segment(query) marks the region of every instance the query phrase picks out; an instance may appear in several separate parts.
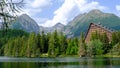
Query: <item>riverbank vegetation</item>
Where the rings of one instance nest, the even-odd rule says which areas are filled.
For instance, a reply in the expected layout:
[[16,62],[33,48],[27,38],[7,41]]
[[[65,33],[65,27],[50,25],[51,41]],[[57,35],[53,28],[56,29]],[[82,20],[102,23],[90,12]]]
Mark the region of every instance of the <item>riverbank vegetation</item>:
[[61,32],[57,33],[59,32],[56,31],[52,33],[47,33],[46,35],[43,31],[41,34],[29,33],[25,32],[21,30],[9,29],[8,31],[4,33],[4,30],[0,30],[0,54],[1,56],[18,57],[51,57],[72,56],[77,55],[82,57],[87,56],[91,57],[96,56],[103,56],[108,55],[119,56],[120,54],[120,42],[119,35],[120,37],[120,32],[117,32],[113,33],[112,37],[112,41],[110,43],[109,41],[106,34],[104,34],[106,33],[100,34],[96,32],[91,35],[91,41],[87,43],[85,43],[84,35],[82,32],[80,38],[66,38],[66,36]]

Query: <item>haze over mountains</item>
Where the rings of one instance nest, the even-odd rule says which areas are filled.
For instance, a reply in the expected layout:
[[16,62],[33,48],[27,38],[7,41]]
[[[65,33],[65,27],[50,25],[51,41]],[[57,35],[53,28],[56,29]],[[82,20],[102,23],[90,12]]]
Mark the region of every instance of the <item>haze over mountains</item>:
[[90,23],[92,22],[94,23],[98,23],[96,24],[101,23],[103,25],[115,30],[120,30],[120,18],[118,16],[114,15],[115,14],[101,12],[100,10],[95,10],[97,9],[93,10],[87,13],[81,14],[76,17],[66,25],[64,25],[60,23],[59,23],[52,27],[47,27],[39,26],[33,19],[28,16],[29,15],[24,14],[17,18],[10,26],[10,28],[20,29],[24,30],[28,32],[36,32],[36,33],[40,32],[44,30],[45,33],[50,32],[54,32],[52,31],[56,30],[60,32],[64,32],[67,37],[81,36],[80,35],[81,32],[86,32]]

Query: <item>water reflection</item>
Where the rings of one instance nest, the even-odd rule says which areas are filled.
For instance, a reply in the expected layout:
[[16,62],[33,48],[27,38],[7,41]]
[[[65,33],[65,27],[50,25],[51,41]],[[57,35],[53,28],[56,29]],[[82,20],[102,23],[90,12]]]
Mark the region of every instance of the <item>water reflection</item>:
[[54,63],[44,63],[30,62],[2,62],[4,63],[0,63],[0,68],[69,68],[73,67],[71,68],[78,67],[76,66],[80,64],[78,62],[76,63],[67,63],[61,62],[63,63],[56,63],[58,62]]
[[[9,61],[8,59],[0,59],[0,68],[120,68],[120,58],[30,58],[32,59],[28,58],[9,58]],[[5,60],[5,62],[1,62],[4,60]],[[48,60],[43,60],[46,59]],[[8,60],[8,62],[6,61]]]

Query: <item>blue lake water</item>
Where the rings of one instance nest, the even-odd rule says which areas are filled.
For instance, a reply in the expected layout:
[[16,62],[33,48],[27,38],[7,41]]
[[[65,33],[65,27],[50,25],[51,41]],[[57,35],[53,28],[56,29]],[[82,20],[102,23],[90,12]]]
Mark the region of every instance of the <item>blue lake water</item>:
[[85,58],[79,58],[73,57],[57,58],[14,58],[4,57],[0,57],[0,68],[120,68],[120,58],[87,58],[89,57]]

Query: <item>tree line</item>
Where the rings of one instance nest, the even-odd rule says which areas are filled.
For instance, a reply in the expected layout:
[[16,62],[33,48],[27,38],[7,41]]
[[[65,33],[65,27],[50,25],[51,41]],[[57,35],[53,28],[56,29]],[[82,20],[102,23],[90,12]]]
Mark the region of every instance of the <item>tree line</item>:
[[2,32],[4,31],[0,31],[0,42],[1,46],[0,47],[0,51],[1,55],[6,56],[21,57],[41,57],[42,54],[48,54],[48,57],[54,57],[62,55],[77,55],[78,49],[78,38],[70,39],[66,38],[64,34],[61,32],[57,33],[59,32],[56,31],[52,33],[47,33],[46,35],[43,31],[41,34],[36,34],[32,32],[33,33],[28,33],[21,30],[11,30],[11,29],[7,31],[6,35],[2,36]]
[[6,33],[6,35],[3,35],[4,31],[2,30],[0,30],[0,55],[2,56],[19,57],[43,57],[41,56],[46,55],[46,57],[53,57],[62,56],[75,55],[83,57],[84,56],[90,56],[103,55],[107,54],[116,55],[120,55],[120,50],[119,52],[120,45],[120,41],[119,36],[120,38],[120,32],[114,32],[112,35],[112,40],[111,42],[109,41],[106,33],[100,34],[97,32],[92,33],[91,37],[91,41],[86,43],[85,42],[84,34],[82,32],[80,38],[77,37],[73,38],[66,38],[66,36],[61,32],[57,32],[56,29],[53,33],[49,33],[45,34],[43,30],[42,33],[37,34],[33,32],[32,33],[28,33],[24,31],[20,30],[13,29],[9,29]]

